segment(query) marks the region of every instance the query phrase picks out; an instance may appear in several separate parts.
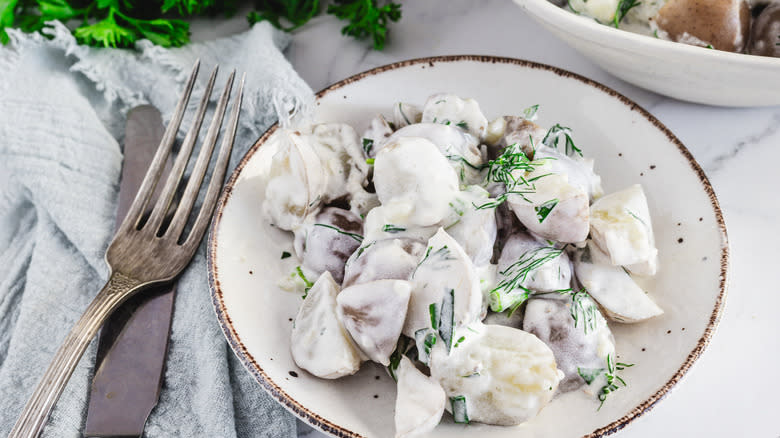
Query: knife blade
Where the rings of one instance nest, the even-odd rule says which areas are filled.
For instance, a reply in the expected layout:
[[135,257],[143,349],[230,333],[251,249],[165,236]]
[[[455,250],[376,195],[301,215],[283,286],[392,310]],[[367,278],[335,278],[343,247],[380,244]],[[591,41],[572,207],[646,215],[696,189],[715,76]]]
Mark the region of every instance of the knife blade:
[[[132,298],[113,314],[101,332],[97,356],[96,369],[91,388],[84,437],[141,437],[148,414],[157,403],[161,386],[172,316],[175,286],[167,285],[147,291]],[[151,105],[144,105],[132,109],[128,114],[125,134],[124,163],[121,177],[116,225],[120,224],[132,202],[162,137],[164,129],[159,111]]]

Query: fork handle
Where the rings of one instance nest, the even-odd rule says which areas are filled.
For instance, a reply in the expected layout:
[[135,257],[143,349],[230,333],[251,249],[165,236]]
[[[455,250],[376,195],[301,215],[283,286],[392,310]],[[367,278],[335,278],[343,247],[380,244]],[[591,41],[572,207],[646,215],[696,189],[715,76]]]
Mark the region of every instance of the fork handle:
[[103,288],[92,301],[66,337],[24,408],[19,418],[10,433],[9,438],[35,438],[40,434],[54,405],[60,396],[85,350],[104,322],[115,309],[144,285],[142,281],[130,277],[120,272],[113,272]]

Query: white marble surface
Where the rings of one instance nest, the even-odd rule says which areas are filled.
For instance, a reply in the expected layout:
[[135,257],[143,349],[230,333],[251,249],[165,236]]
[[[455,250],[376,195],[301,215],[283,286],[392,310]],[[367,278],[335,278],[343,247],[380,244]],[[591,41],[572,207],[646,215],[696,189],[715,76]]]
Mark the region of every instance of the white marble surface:
[[[415,57],[452,54],[483,54],[521,58],[558,66],[586,76],[613,88],[634,100],[666,124],[690,150],[705,170],[714,186],[725,214],[731,246],[731,277],[726,309],[719,328],[709,347],[679,386],[651,411],[614,436],[625,438],[656,438],[660,436],[761,437],[780,438],[780,422],[775,418],[779,409],[780,379],[775,375],[780,359],[780,300],[773,249],[780,246],[780,234],[771,226],[780,222],[780,199],[774,179],[780,158],[780,107],[753,109],[716,108],[681,102],[642,90],[612,77],[554,38],[529,19],[510,0],[418,0],[403,2],[403,20],[392,27],[390,41],[384,52],[372,51],[369,46],[338,35],[341,24],[331,17],[317,18],[296,34],[287,55],[302,77],[316,90],[350,75],[379,65]],[[326,436],[303,427],[300,436],[315,438]],[[222,34],[236,28],[227,24],[210,30]]]

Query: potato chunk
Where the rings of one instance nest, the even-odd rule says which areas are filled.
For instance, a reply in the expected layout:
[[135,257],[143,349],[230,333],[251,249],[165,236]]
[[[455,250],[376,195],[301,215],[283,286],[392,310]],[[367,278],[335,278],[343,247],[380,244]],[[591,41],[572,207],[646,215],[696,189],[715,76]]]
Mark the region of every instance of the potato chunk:
[[424,243],[414,239],[404,238],[392,238],[365,244],[352,254],[346,263],[343,286],[347,287],[353,285],[383,279],[389,279],[408,280],[425,251],[426,247]]
[[452,294],[452,326],[449,330],[477,321],[482,311],[482,294],[479,283],[479,278],[469,257],[458,243],[441,228],[430,240],[425,253],[411,278],[414,285],[403,330],[404,334],[413,338],[418,330],[431,328],[431,306],[437,307],[442,305],[445,295]]
[[424,106],[421,121],[423,123],[437,123],[456,126],[469,133],[479,139],[484,138],[487,130],[488,121],[480,109],[479,104],[473,99],[464,99],[452,94],[434,94],[429,97]]
[[377,153],[374,171],[374,183],[379,200],[388,211],[393,213],[389,219],[395,224],[404,224],[414,226],[427,226],[439,223],[450,212],[449,203],[459,191],[458,177],[448,161],[433,143],[423,138],[415,137],[403,137],[388,143]]
[[395,408],[395,438],[410,438],[423,435],[433,430],[440,420],[445,408],[446,396],[440,384],[419,371],[406,356],[402,356],[399,366],[396,372],[397,380],[397,392]]
[[330,273],[326,271],[315,282],[301,306],[296,316],[291,337],[291,351],[293,359],[298,366],[316,376],[321,378],[332,379],[353,374],[359,369],[361,361],[359,352],[353,343],[337,315],[336,297],[339,289]]
[[636,184],[621,191],[609,194],[597,200],[591,207],[591,236],[595,244],[608,255],[612,264],[625,266],[630,272],[642,275],[655,275],[657,268],[657,252],[647,200],[641,186]]
[[552,349],[558,368],[566,375],[558,389],[562,392],[574,390],[587,383],[583,376],[590,378],[589,374],[579,370],[588,370],[607,369],[607,356],[615,352],[614,338],[604,318],[598,310],[592,299],[583,294],[575,299],[569,299],[569,296],[531,299],[526,306],[523,322],[523,330],[535,335]]
[[[506,201],[521,223],[531,232],[544,238],[566,243],[576,243],[586,240],[589,230],[589,197],[587,192],[581,188],[571,184],[567,176],[563,174],[549,174],[548,166],[542,166],[527,174],[526,179],[540,178],[534,181],[535,190],[522,196],[517,194],[510,194]],[[517,189],[522,191],[524,186]]]
[[663,30],[674,41],[703,46],[710,44],[716,49],[732,52],[741,52],[748,42],[750,23],[750,11],[747,1],[743,0],[667,0],[664,6],[660,9],[656,18],[656,23],[659,29]]
[[378,280],[356,285],[343,289],[337,297],[338,311],[344,326],[365,355],[372,360],[386,366],[390,363],[389,359],[395,348],[405,320],[412,285],[408,281],[398,280]]
[[463,339],[448,356],[446,348],[437,342],[431,357],[431,376],[440,382],[450,400],[446,410],[453,412],[456,422],[475,421],[490,424],[508,426],[520,424],[534,417],[552,398],[563,375],[557,368],[553,353],[550,348],[532,334],[509,327],[497,325],[483,325],[478,323],[469,327],[474,331],[464,330],[455,335]]
[[642,321],[662,314],[663,310],[658,306],[652,300],[621,267],[609,264],[608,256],[602,252],[593,242],[588,242],[587,247],[574,253],[574,266],[576,277],[594,299],[600,304],[606,316],[615,321],[626,323],[632,323]]
[[318,275],[326,271],[330,272],[336,282],[341,283],[344,276],[344,270],[346,261],[361,244],[362,222],[359,216],[347,210],[331,207],[326,207],[315,216],[313,223],[309,223],[301,229],[296,231],[296,252],[301,256],[304,266]]

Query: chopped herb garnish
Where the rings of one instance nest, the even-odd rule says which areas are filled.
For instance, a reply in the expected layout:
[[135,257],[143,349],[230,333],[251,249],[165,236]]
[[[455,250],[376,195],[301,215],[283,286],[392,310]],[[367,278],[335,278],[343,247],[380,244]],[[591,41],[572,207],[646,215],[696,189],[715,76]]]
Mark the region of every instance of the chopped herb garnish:
[[456,126],[465,130],[468,130],[468,124],[464,121],[462,121],[456,124]]
[[366,159],[366,164],[370,165],[374,165],[375,161],[375,159],[373,158],[370,158]]
[[374,144],[374,140],[372,139],[367,138],[363,138],[362,141],[363,148],[366,155],[369,155],[372,149]]
[[314,284],[309,280],[307,278],[303,272],[301,266],[296,266],[295,270],[299,278],[303,280],[305,286],[304,291],[303,300],[307,297],[308,293]]
[[467,424],[470,422],[467,411],[466,400],[465,396],[461,395],[460,396],[450,397],[451,406],[453,417],[455,423]]
[[441,103],[446,101],[445,99],[441,99],[437,101],[433,104],[437,104],[437,105]]
[[711,44],[707,44],[705,47],[705,48],[710,49],[714,49],[714,46]]
[[368,244],[369,245],[362,246],[357,250],[356,259],[360,257],[366,249],[370,247],[376,243],[375,241]]
[[570,311],[571,315],[575,322],[575,327],[579,327],[581,323],[586,334],[590,332],[594,331],[598,328],[599,314],[598,308],[585,289],[583,288],[575,292],[573,289],[564,289],[553,292],[565,295],[569,295],[572,300]]
[[600,375],[606,371],[604,368],[583,368],[577,367],[577,371],[581,378],[589,385]]
[[391,224],[385,224],[382,229],[385,232],[391,233],[395,233],[399,232],[406,231],[406,228],[398,226]]
[[524,153],[519,145],[515,143],[506,147],[502,152],[502,154],[494,160],[489,161],[487,165],[488,171],[486,178],[487,182],[503,183],[506,188],[506,192],[481,205],[473,204],[476,209],[494,208],[505,202],[509,195],[513,194],[518,195],[528,202],[531,201],[524,195],[534,193],[536,189],[533,181],[548,175],[544,175],[528,180],[521,175],[516,177],[515,174],[519,172],[531,172],[545,163],[542,161],[531,161]]
[[283,251],[281,255],[281,259],[285,259],[291,257],[291,253],[286,251]]
[[616,11],[613,17],[613,24],[615,28],[619,28],[619,24],[631,9],[640,5],[641,2],[634,0],[619,0],[617,6]]
[[337,227],[328,224],[316,223],[312,225],[326,228],[331,229],[339,233],[350,237],[359,242],[363,242],[363,236],[359,234],[345,231]]
[[538,269],[548,262],[555,259],[561,255],[564,250],[551,247],[541,247],[534,250],[526,252],[517,261],[498,273],[504,277],[490,293],[490,301],[491,309],[496,312],[501,312],[507,309],[518,306],[527,300],[530,296],[530,291],[521,285],[531,272]]
[[552,199],[534,208],[536,212],[539,223],[543,223],[549,214],[555,207],[559,201],[558,199]]
[[453,154],[449,155],[445,155],[447,156],[445,157],[451,161],[459,161],[471,168],[478,171],[481,171],[489,165],[485,164],[475,165],[468,161],[463,157],[459,155]]
[[415,337],[415,342],[417,349],[418,358],[423,364],[428,365],[430,361],[430,357],[433,347],[437,341],[437,337],[436,332],[429,328],[424,328],[416,331],[414,335]]
[[658,34],[658,29],[655,29],[653,33],[654,37],[656,38],[660,38]]
[[431,324],[432,329],[438,330],[440,323],[440,311],[438,303],[431,303],[429,306],[429,312]]
[[567,156],[576,153],[582,156],[582,151],[578,148],[576,146],[572,138],[572,132],[570,128],[561,126],[560,124],[556,124],[551,128],[549,129],[542,141],[543,144],[549,147],[558,148],[560,137],[563,136],[565,141],[565,153]]
[[454,346],[454,348],[457,348],[461,342],[465,341],[465,336],[461,336],[456,342]]
[[635,365],[633,364],[619,363],[615,363],[612,354],[607,354],[607,365],[608,369],[605,373],[606,380],[606,384],[603,386],[598,394],[598,398],[601,402],[598,409],[600,410],[607,398],[609,394],[619,389],[619,387],[615,382],[620,382],[624,387],[627,386],[626,382],[622,378],[618,376],[616,372]]
[[531,121],[535,120],[540,106],[541,105],[537,104],[523,110],[523,115],[525,119]]
[[387,368],[392,378],[397,382],[397,377],[396,372],[401,360],[403,355],[408,351],[411,345],[411,339],[404,335],[401,335],[398,341],[396,348],[393,352],[390,357],[390,363]]
[[439,320],[439,335],[446,346],[449,353],[451,351],[453,344],[453,336],[455,327],[454,314],[454,289],[445,292],[442,301]]
[[[465,205],[462,200],[458,199],[453,200],[455,201],[449,203],[449,205],[457,215],[462,217],[463,216],[465,211],[464,210]],[[459,204],[457,207],[456,205],[452,203],[455,202]]]

